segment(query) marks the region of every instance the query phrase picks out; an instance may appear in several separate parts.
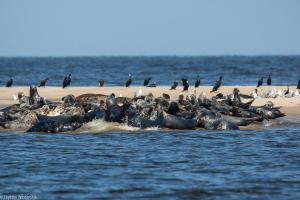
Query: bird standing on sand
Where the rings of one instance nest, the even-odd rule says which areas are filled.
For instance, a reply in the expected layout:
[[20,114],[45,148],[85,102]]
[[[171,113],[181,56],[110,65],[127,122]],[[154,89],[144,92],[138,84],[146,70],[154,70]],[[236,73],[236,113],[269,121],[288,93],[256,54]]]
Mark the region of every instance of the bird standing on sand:
[[63,81],[63,86],[61,87],[66,88],[68,85],[68,78],[66,76]]
[[255,90],[251,92],[250,97],[251,95],[254,99],[258,97],[258,90],[256,88]]
[[50,78],[45,78],[47,79],[42,80],[39,85],[38,87],[45,87],[47,82],[49,79]]
[[216,92],[220,87],[222,85],[222,81],[223,77],[221,75],[218,80],[216,80],[215,84],[211,92],[212,94],[212,92]]
[[197,79],[195,83],[195,88],[198,88],[200,86],[201,80],[200,82],[200,77],[198,76],[197,75]]
[[148,77],[148,78],[144,80],[144,86],[148,86],[149,83],[151,79],[151,77]]
[[70,86],[71,82],[71,74],[69,74],[67,80],[67,86]]
[[178,85],[178,82],[174,81],[176,82],[173,82],[173,84],[170,89],[171,90],[175,90]]
[[300,89],[300,77],[298,81],[297,89]]
[[7,87],[11,87],[13,83],[13,80],[11,76],[9,81],[7,81],[6,86]]
[[189,86],[188,81],[186,78],[183,78],[181,79],[183,87],[183,91],[188,91]]
[[102,79],[98,81],[98,83],[99,87],[103,87],[104,85],[104,80]]
[[132,81],[132,76],[133,75],[129,74],[129,79],[127,81],[125,86],[128,87],[131,85]]
[[267,85],[270,86],[272,85],[272,81],[271,74],[269,74],[267,81]]
[[183,91],[188,91],[189,86],[188,81],[187,81],[185,85],[183,87]]
[[288,95],[290,92],[289,86],[288,85],[286,92],[285,90],[284,95]]
[[262,76],[260,80],[258,80],[257,85],[257,87],[259,87],[263,85],[263,78]]

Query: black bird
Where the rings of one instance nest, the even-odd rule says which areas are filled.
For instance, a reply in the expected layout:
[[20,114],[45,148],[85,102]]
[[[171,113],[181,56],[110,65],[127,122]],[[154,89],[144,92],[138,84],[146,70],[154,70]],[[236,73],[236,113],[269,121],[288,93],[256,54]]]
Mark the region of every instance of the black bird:
[[130,86],[132,82],[132,78],[131,74],[129,74],[129,78],[126,83],[126,87],[129,87]]
[[144,80],[144,86],[148,86],[149,83],[151,79],[151,77],[150,77]]
[[42,80],[39,85],[38,87],[45,87],[47,82],[49,79],[50,78],[45,78],[47,79]]
[[195,88],[198,88],[200,86],[201,80],[200,82],[200,77],[198,76],[196,81],[195,84]]
[[98,85],[99,83],[99,87],[103,87],[104,85],[104,80],[102,78],[100,81],[99,79]]
[[271,74],[269,74],[267,81],[267,85],[270,86],[272,85],[272,81]]
[[66,88],[68,85],[68,77],[65,77],[63,81],[63,86],[61,87]]
[[9,81],[7,81],[6,86],[7,87],[11,87],[13,83],[13,80],[11,76]]
[[156,87],[156,85],[157,87],[156,82],[153,83],[147,86],[148,87]]
[[178,82],[175,81],[171,87],[170,90],[175,90],[178,85]]
[[69,74],[67,80],[67,86],[70,86],[71,82],[71,74]]
[[216,80],[215,84],[211,92],[215,92],[219,89],[222,84],[222,80],[223,78],[221,75],[218,80]]
[[188,80],[186,78],[182,78],[181,81],[183,86],[186,85],[186,84]]
[[298,81],[297,89],[300,89],[300,77]]
[[183,86],[183,91],[188,91],[189,85],[187,80]]
[[289,94],[289,86],[287,90],[284,94],[285,95]]
[[263,85],[263,78],[262,76],[260,80],[258,80],[257,85],[257,87],[259,87]]
[[183,91],[187,91],[189,87],[188,80],[185,78],[183,78],[181,79],[183,87]]

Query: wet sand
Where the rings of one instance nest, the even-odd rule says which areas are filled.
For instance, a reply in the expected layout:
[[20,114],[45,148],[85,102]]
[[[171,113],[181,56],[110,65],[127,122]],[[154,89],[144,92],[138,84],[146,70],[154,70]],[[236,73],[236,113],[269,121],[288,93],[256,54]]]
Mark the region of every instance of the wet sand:
[[[123,87],[116,86],[114,87],[69,87],[64,89],[60,87],[52,87],[38,88],[39,94],[49,100],[58,101],[64,96],[70,94],[77,96],[87,93],[105,94],[108,95],[114,92],[118,96],[120,95],[128,97],[133,97],[135,93],[140,89],[142,89],[142,94],[146,95],[151,92],[156,97],[161,96],[164,92],[170,95],[172,99],[176,99],[182,91],[182,87],[179,87],[175,90],[170,90],[170,86],[155,87],[157,88],[141,87],[135,86],[127,88]],[[280,107],[283,112],[288,115],[300,115],[300,97],[286,98],[278,97],[280,98],[257,98],[252,105],[257,106],[265,105],[264,104],[269,101],[272,101],[276,107]],[[17,96],[18,92],[24,92],[27,96],[29,93],[29,87],[14,87],[10,88],[0,87],[0,108],[17,103],[19,102],[13,100],[13,95]],[[255,88],[255,86],[224,86],[218,91],[226,95],[230,94],[235,87],[239,88],[242,94],[250,94]],[[185,92],[184,94],[189,94],[196,93],[197,97],[201,92],[205,92],[207,96],[210,96],[217,93],[210,93],[212,86],[201,86],[195,90],[193,87],[190,87],[189,92]],[[279,90],[284,90],[288,87],[284,86],[264,86],[259,89],[262,90],[270,90],[274,88],[274,87]],[[289,88],[294,91],[297,89],[293,86]]]

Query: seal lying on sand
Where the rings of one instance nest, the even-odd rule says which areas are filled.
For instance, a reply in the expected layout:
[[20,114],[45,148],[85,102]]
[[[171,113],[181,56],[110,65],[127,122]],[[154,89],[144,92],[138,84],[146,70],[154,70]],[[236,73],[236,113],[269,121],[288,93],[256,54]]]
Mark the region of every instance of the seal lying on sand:
[[255,122],[260,122],[265,119],[268,120],[284,116],[284,114],[270,102],[263,106],[257,107],[251,106],[253,99],[249,100],[246,104],[242,102],[242,96],[237,89],[234,89],[233,94],[226,96],[220,94],[210,99],[208,99],[201,95],[197,98],[194,94],[185,96],[181,94],[176,101],[172,100],[168,94],[164,94],[160,97],[154,98],[153,94],[143,95],[138,96],[132,99],[125,97],[117,97],[113,94],[109,95],[97,94],[84,94],[77,97],[71,94],[62,98],[62,101],[56,102],[47,101],[39,95],[36,87],[31,86],[29,96],[25,96],[22,92],[18,95],[19,103],[0,110],[0,127],[8,129],[17,129],[26,130],[30,132],[48,132],[52,133],[69,131],[73,131],[79,128],[84,124],[96,120],[101,120],[120,123],[135,127],[142,128],[156,127],[174,129],[196,129],[198,128],[210,130],[238,130],[240,126],[246,126]]

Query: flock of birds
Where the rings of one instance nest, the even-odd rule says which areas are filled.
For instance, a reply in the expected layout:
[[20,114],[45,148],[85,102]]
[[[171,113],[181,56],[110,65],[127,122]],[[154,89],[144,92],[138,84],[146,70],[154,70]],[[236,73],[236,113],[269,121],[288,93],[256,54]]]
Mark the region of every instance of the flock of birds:
[[[293,96],[300,96],[299,91],[292,91],[291,91],[288,86],[287,90],[283,91],[274,89],[267,91],[268,92],[262,90],[259,92],[256,88],[251,94],[251,96],[255,98],[258,96],[269,98],[275,98],[279,96],[288,96],[286,95]],[[216,92],[221,87],[223,78],[221,75],[218,80],[216,80],[211,92]],[[69,75],[65,77],[62,84],[62,88],[65,88],[71,85],[71,80],[72,75],[70,73]],[[150,83],[151,79],[151,77],[149,77],[144,80],[143,86],[148,87],[155,87],[157,86],[156,82]],[[183,92],[188,91],[189,87],[189,82],[187,78],[182,78],[181,81],[183,88]],[[125,87],[129,87],[132,83],[133,81],[132,76],[130,73],[127,82],[126,80]],[[49,80],[49,78],[45,78],[47,79],[41,80],[39,86],[37,87],[45,87],[47,83]],[[200,87],[201,82],[200,78],[201,77],[197,76],[194,86],[196,88]],[[257,82],[257,88],[261,87],[263,85],[264,79],[262,76]],[[12,87],[13,83],[13,79],[14,78],[10,77],[5,86],[8,87]],[[179,84],[176,80],[171,86],[170,90],[176,90],[176,89]],[[267,85],[270,86],[272,85],[272,78],[270,73],[267,80]],[[103,87],[105,83],[103,79],[102,79],[98,81],[98,83],[99,87]],[[299,90],[300,88],[300,79],[298,80],[297,89]]]

